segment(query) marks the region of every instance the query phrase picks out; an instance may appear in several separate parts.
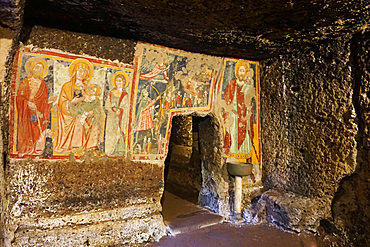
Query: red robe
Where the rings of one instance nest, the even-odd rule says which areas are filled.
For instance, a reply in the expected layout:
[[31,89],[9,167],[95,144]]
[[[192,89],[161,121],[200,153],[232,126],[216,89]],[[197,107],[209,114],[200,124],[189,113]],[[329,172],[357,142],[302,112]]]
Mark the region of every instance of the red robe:
[[[119,117],[119,122],[118,120],[120,130],[121,130],[124,141],[126,138],[126,136],[124,132],[122,124],[123,114],[123,110],[120,108],[119,107],[116,111],[114,107],[112,107],[111,110],[116,113],[119,112],[118,119]],[[118,106],[120,106],[124,97],[127,95],[127,92],[123,91],[121,94],[120,98],[119,99]],[[109,95],[111,100],[112,97],[112,90]]]
[[22,155],[28,154],[32,154],[35,148],[36,141],[40,138],[42,132],[46,130],[50,120],[50,106],[48,103],[48,91],[44,80],[41,81],[39,88],[34,97],[33,102],[36,106],[37,110],[40,114],[37,115],[35,111],[31,110],[28,105],[28,103],[30,100],[30,95],[31,91],[29,83],[29,78],[24,78],[21,82],[18,88],[16,100],[16,105],[18,117],[18,153]]
[[[227,86],[224,95],[224,101],[225,99],[227,105],[233,104],[232,103],[234,98],[235,92],[236,94],[237,107],[238,119],[238,149],[242,145],[244,140],[245,140],[246,134],[247,129],[246,128],[247,123],[246,116],[247,109],[244,100],[245,96],[243,92],[241,91],[243,86],[244,85],[240,86],[236,83],[236,79],[234,77]],[[225,147],[227,150],[226,154],[231,145],[231,137],[230,133],[226,133],[225,138]]]
[[151,107],[155,104],[158,99],[158,98],[152,101],[151,102],[150,98],[144,98],[140,103],[138,108],[139,110],[139,117],[137,123],[137,127],[136,131],[141,131],[148,130],[154,127],[154,126],[151,113]]

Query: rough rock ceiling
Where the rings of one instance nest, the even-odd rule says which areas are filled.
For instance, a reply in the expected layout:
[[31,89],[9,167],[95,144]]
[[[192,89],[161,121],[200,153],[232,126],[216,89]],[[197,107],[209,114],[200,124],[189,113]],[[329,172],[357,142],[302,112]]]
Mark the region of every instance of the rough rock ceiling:
[[216,55],[248,58],[257,60],[287,52],[291,52],[309,47],[314,43],[325,42],[326,39],[346,35],[350,37],[353,33],[368,30],[370,5],[370,1],[366,0],[229,0],[222,1],[202,0],[185,0],[179,1],[167,0],[33,0],[26,1],[25,16],[25,24],[31,26],[35,24],[62,29],[144,41],[196,52],[201,52]]

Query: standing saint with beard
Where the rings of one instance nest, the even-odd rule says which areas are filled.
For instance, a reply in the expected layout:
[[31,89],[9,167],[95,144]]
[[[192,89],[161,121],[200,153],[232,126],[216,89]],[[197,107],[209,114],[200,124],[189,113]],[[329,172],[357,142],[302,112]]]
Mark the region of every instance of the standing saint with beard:
[[250,68],[249,63],[243,60],[239,60],[235,66],[235,74],[236,78],[232,79],[226,88],[224,95],[224,100],[231,110],[225,114],[225,117],[232,121],[230,129],[227,132],[225,136],[225,149],[226,153],[239,154],[247,154],[252,151],[253,127],[253,120],[251,105],[252,99],[255,95],[255,91],[252,78],[252,71]]
[[19,156],[30,155],[39,155],[43,153],[46,135],[51,135],[47,129],[50,119],[50,106],[48,102],[48,91],[44,80],[43,79],[49,71],[46,62],[42,59],[37,57],[33,57],[26,62],[25,66],[28,76],[21,81],[17,91],[16,102],[16,107],[18,115],[18,150]]

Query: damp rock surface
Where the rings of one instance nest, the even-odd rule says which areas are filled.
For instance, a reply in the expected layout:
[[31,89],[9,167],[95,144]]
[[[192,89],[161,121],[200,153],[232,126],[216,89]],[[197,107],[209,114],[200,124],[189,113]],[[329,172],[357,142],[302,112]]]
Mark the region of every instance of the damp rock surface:
[[94,56],[95,57],[118,61],[122,63],[132,64],[134,59],[134,48],[137,43],[131,40],[120,39],[98,35],[91,35],[84,33],[79,33],[51,28],[47,28],[40,26],[36,26],[31,29],[29,37],[26,42],[26,44],[34,45],[39,48],[44,48],[55,49],[73,54]]
[[308,50],[312,44],[324,40],[350,35],[365,28],[370,18],[368,14],[369,3],[365,1],[332,0],[328,1],[281,1],[269,0],[261,2],[251,1],[232,1],[212,2],[203,0],[199,1],[174,1],[157,0],[149,2],[144,0],[136,1],[103,1],[91,0],[75,1],[65,0],[59,1],[45,0],[27,1],[25,12],[25,20],[29,25],[40,24],[79,32],[83,31],[89,33],[122,38],[130,38],[185,50],[221,56],[242,57],[258,60],[288,52],[297,51],[303,48]]
[[[9,167],[8,177],[10,196],[9,201],[10,217],[8,221],[8,236],[13,233],[14,246],[21,246],[32,237],[33,246],[45,246],[46,242],[58,243],[62,246],[83,244],[83,241],[90,241],[93,245],[126,243],[152,241],[164,234],[164,227],[161,214],[160,199],[163,191],[162,180],[162,169],[156,165],[142,164],[138,162],[129,162],[122,160],[113,160],[94,158],[89,160],[79,161],[63,161],[57,162],[28,160],[12,162]],[[67,239],[67,235],[76,237]],[[85,236],[78,240],[77,236]],[[60,237],[60,241],[56,240]]]
[[333,195],[337,188],[335,185],[345,176],[352,173],[356,165],[356,140],[357,128],[356,117],[353,100],[353,79],[351,71],[350,54],[350,44],[344,40],[339,40],[325,45],[315,47],[309,52],[279,57],[262,63],[261,81],[262,121],[262,143],[264,150],[264,175],[265,185],[269,188],[276,187],[295,192],[307,196],[318,196]]
[[[368,227],[363,222],[368,220],[369,205],[368,196],[369,183],[364,177],[368,176],[368,111],[368,66],[364,62],[368,56],[368,34],[359,34],[350,39],[343,37],[335,41],[313,46],[310,51],[283,56],[263,61],[261,65],[262,138],[263,156],[263,183],[266,189],[276,189],[282,191],[289,191],[314,201],[318,204],[309,211],[312,216],[316,215],[316,230],[341,245],[367,246],[364,240],[368,234]],[[300,215],[303,225],[310,226],[309,218]],[[281,217],[278,224],[288,227],[290,223]],[[293,207],[287,211],[294,214],[297,207]],[[288,198],[280,197],[287,203]]]
[[370,55],[368,48],[370,44],[369,33],[364,35],[359,35],[355,37],[352,47],[353,57],[353,65],[355,81],[354,90],[354,99],[358,122],[358,134],[356,138],[358,148],[357,159],[357,166],[355,172],[341,180],[339,186],[332,203],[332,212],[334,221],[327,224],[323,225],[323,229],[328,233],[332,235],[338,234],[339,230],[343,231],[341,236],[346,235],[355,245],[362,246],[366,246],[370,245],[369,237],[370,229],[368,225],[370,218],[369,214],[370,208],[370,182],[369,178],[370,164],[370,83],[369,63]]
[[24,7],[24,1],[16,0],[10,0],[8,1],[1,1],[0,4],[0,26],[9,28],[13,30],[15,30],[19,24],[21,22],[22,22]]

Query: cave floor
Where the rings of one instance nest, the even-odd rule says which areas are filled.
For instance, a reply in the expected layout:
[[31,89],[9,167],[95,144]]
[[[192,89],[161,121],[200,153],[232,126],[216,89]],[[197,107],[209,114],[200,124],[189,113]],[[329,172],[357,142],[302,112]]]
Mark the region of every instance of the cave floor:
[[252,225],[235,225],[228,223],[221,223],[216,225],[177,235],[175,237],[165,236],[156,243],[153,243],[146,245],[152,247],[320,247],[324,246],[312,235],[300,234],[301,235],[282,231],[272,226],[266,224]]
[[189,232],[208,226],[210,226],[221,223],[224,221],[223,217],[210,211],[207,209],[195,204],[188,200],[183,199],[165,190],[164,195],[162,214],[166,225],[168,230],[170,231],[171,235],[177,235],[183,233]]
[[165,223],[170,229],[171,236],[166,236],[162,238],[156,243],[152,243],[145,245],[152,247],[228,247],[232,246],[245,247],[265,247],[269,246],[278,247],[319,247],[323,246],[313,234],[298,234],[283,231],[269,224],[247,225],[242,223],[236,224],[224,221],[222,217],[211,212],[187,200],[182,199],[168,192],[165,192],[165,199],[163,205],[163,215]]

